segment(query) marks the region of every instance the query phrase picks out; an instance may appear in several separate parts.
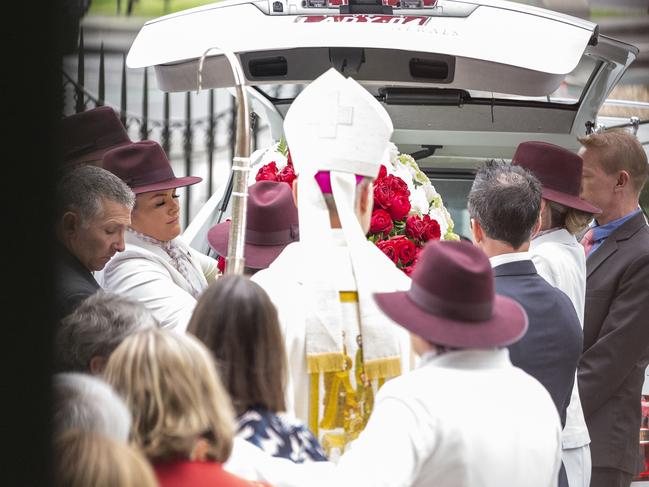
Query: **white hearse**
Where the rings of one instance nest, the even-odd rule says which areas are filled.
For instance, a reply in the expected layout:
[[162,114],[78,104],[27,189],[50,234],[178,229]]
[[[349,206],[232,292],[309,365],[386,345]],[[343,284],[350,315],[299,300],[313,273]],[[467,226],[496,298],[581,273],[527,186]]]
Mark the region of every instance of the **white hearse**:
[[[609,94],[638,55],[637,47],[599,34],[598,24],[543,9],[499,0],[313,0],[228,0],[151,20],[142,27],[127,56],[129,68],[154,67],[159,88],[168,93],[232,87],[235,82],[223,50],[234,53],[243,68],[247,93],[254,112],[269,125],[272,140],[280,140],[284,115],[300,89],[332,66],[361,83],[385,106],[395,126],[393,141],[401,152],[411,154],[433,182],[455,220],[455,232],[469,236],[466,200],[476,165],[488,158],[510,158],[519,142],[530,140],[546,141],[576,150],[578,136],[622,121],[597,117]],[[207,253],[206,231],[217,221],[217,207],[225,188],[216,191],[183,233],[193,247]],[[646,125],[635,123],[642,141],[647,142]],[[201,57],[204,62],[199,80]]]

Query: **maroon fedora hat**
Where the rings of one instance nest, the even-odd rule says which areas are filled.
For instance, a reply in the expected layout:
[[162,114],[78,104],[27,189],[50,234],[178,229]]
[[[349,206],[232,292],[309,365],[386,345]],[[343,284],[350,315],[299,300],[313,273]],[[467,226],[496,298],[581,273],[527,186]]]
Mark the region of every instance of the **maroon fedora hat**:
[[171,189],[195,184],[203,180],[199,177],[189,176],[179,178],[175,177],[170,163],[162,147],[155,141],[146,140],[128,144],[108,151],[103,158],[103,167],[121,178],[132,189],[135,194]]
[[408,291],[373,294],[377,304],[390,318],[413,333],[434,344],[458,348],[489,348],[509,345],[517,341],[525,334],[528,324],[527,316],[522,306],[513,299],[495,294],[493,272],[488,258],[479,248],[466,241],[430,241],[425,246],[412,276],[411,287]]
[[542,186],[542,194],[543,198],[575,209],[594,214],[601,214],[601,209],[580,198],[580,192],[583,162],[580,156],[569,150],[559,146],[545,142],[535,141],[530,141],[519,144],[512,159],[512,163],[528,170],[538,178]]
[[107,106],[102,106],[68,116],[60,121],[63,161],[64,165],[71,165],[96,161],[101,161],[106,151],[127,144],[131,142],[126,130],[113,109]]
[[[299,240],[298,212],[293,200],[291,188],[286,183],[262,180],[248,187],[248,195],[244,253],[246,266],[255,269],[267,268],[288,244]],[[208,232],[208,242],[215,252],[224,257],[226,256],[231,223],[227,221],[213,226]]]

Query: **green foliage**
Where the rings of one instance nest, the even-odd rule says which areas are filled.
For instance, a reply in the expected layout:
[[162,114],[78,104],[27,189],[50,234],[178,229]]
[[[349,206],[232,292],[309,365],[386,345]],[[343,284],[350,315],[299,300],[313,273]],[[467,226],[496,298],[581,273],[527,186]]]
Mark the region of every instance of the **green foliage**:
[[277,150],[277,152],[281,153],[284,157],[288,157],[288,148],[286,140],[283,135],[278,143]]
[[[131,16],[153,18],[199,6],[214,3],[214,1],[206,0],[135,0],[133,4],[133,8]],[[117,0],[91,0],[88,15],[118,15],[117,10]],[[121,16],[126,16],[126,11],[129,0],[121,0]]]

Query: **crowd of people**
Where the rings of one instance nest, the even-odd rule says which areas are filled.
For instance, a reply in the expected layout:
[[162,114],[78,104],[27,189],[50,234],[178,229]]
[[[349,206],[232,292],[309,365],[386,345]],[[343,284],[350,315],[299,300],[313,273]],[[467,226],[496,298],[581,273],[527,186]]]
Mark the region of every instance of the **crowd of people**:
[[[176,177],[164,150],[154,141],[131,142],[112,109],[101,107],[65,118],[63,129],[71,133],[57,187],[57,261],[53,393],[55,485],[194,486],[403,486],[628,487],[639,465],[640,394],[649,357],[649,225],[637,201],[649,174],[648,158],[636,138],[625,130],[584,136],[578,153],[546,142],[526,141],[519,145],[510,161],[487,160],[479,166],[467,201],[472,239],[427,242],[409,278],[366,238],[373,209],[373,184],[394,131],[388,113],[361,85],[331,69],[308,85],[291,104],[283,128],[297,177],[292,185],[262,180],[250,186],[245,235],[246,273],[225,275],[222,263],[191,248],[182,240],[177,189],[200,182],[194,176]],[[223,222],[208,231],[209,245],[223,260],[231,222]],[[332,103],[349,108],[349,117],[342,126]],[[314,123],[334,130],[310,130]]]

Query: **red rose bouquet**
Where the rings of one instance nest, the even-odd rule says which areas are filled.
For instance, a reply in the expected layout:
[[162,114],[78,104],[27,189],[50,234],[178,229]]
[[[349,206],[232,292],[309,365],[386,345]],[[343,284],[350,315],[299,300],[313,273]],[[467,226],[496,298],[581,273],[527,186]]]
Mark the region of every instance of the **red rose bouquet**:
[[[377,178],[374,182],[374,207],[368,237],[382,251],[402,270],[408,275],[412,273],[421,249],[428,240],[458,240],[459,238],[453,231],[453,222],[439,195],[426,175],[421,171],[413,158],[406,154],[399,154],[394,145],[390,161],[381,167]],[[290,185],[296,177],[286,142],[283,138],[273,147],[265,152],[253,181],[266,180],[285,182]]]
[[412,211],[411,192],[405,181],[398,176],[392,174],[388,174],[386,166],[382,165],[378,177],[374,183],[374,207],[368,237],[383,252],[402,270],[410,276],[416,262],[419,252],[427,240],[438,240],[442,237],[439,223],[427,214],[422,216]]

